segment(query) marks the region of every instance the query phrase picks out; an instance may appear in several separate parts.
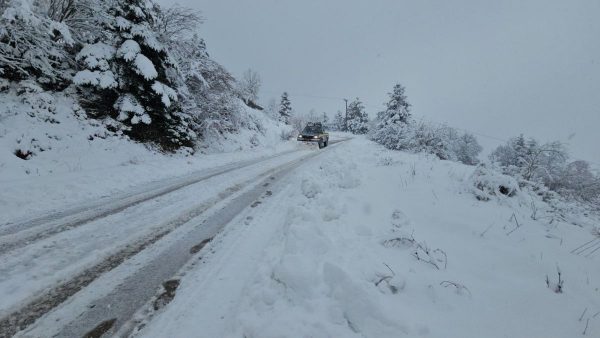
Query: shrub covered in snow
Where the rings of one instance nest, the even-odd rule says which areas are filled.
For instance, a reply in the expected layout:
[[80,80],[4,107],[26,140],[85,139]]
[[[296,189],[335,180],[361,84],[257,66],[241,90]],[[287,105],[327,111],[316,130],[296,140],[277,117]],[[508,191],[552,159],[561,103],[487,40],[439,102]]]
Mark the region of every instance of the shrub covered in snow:
[[490,160],[496,163],[508,174],[521,177],[526,180],[541,181],[549,183],[557,176],[566,163],[568,155],[564,145],[559,142],[553,142],[541,144],[536,140],[532,138],[526,139],[522,134],[520,136],[510,139],[507,143],[496,148],[490,156]]
[[402,125],[398,124],[391,124],[385,128],[386,133],[378,133],[373,135],[374,139],[390,149],[407,151],[417,153],[425,153],[432,154],[443,160],[450,160],[472,165],[479,163],[478,156],[482,149],[477,140],[472,134],[466,133],[459,133],[456,129],[443,125],[438,125],[421,121],[415,121],[411,120],[407,123]]
[[446,160],[451,158],[450,148],[446,137],[445,128],[438,128],[433,125],[421,121],[421,122],[412,123],[407,126],[399,141],[399,148],[418,153],[428,153],[437,156],[438,158]]
[[592,171],[588,163],[584,161],[568,162],[568,153],[563,144],[559,142],[551,142],[543,144],[532,138],[527,139],[522,135],[511,139],[504,145],[497,147],[490,156],[490,160],[502,170],[505,174],[513,176],[517,179],[526,182],[531,182],[544,185],[549,189],[559,193],[563,196],[597,204],[600,199],[600,177]]
[[519,190],[518,182],[513,178],[509,176],[501,174],[483,165],[478,165],[469,179],[470,188],[471,192],[475,195],[478,200],[487,201],[494,197],[505,196],[511,197],[516,195]]

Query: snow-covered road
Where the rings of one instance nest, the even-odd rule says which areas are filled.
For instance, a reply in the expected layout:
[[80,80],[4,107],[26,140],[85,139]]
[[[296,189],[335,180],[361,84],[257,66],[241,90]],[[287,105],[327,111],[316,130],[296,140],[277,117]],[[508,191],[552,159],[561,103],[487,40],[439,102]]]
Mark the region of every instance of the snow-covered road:
[[[146,255],[150,261],[156,250],[155,246],[175,243],[187,253],[176,252],[171,255],[172,261],[165,260],[165,255],[160,256],[162,268],[152,267],[146,262],[124,270],[121,277],[114,276],[113,281],[120,280],[144,266],[152,278],[141,278],[136,283],[143,292],[138,292],[128,300],[118,297],[130,315],[135,309],[133,300],[143,304],[155,291],[162,281],[175,273],[190,256],[189,247],[215,235],[226,222],[227,218],[235,215],[226,213],[251,205],[250,199],[267,189],[268,183],[259,184],[263,179],[273,177],[305,159],[321,153],[304,147],[262,158],[239,162],[156,183],[110,200],[102,200],[34,219],[30,222],[13,223],[4,226],[0,235],[0,288],[3,300],[0,306],[0,336],[10,336],[19,328],[23,328],[76,294],[77,301],[83,300],[80,291],[85,287],[93,289],[93,297],[98,297],[102,290],[108,290],[105,283],[100,289],[89,284],[134,257]],[[83,334],[86,327],[79,318],[71,327]],[[188,234],[197,227],[201,230],[195,237]],[[128,313],[122,313],[118,325],[122,324]],[[95,326],[93,315],[91,321],[84,324]],[[62,336],[73,336],[72,330]],[[152,254],[138,254],[144,251],[154,252]],[[95,311],[103,307],[94,305]],[[66,325],[71,318],[64,318]]]

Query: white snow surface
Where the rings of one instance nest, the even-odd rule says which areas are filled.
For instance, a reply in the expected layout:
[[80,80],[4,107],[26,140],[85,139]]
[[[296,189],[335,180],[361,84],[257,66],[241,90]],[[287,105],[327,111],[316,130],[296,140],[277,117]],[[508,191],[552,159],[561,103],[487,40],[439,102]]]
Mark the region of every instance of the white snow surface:
[[176,100],[177,98],[177,93],[175,90],[159,81],[155,81],[152,86],[152,88],[157,94],[161,95],[161,100],[163,104],[167,107],[170,107],[171,103],[172,100]]
[[118,84],[115,79],[113,71],[100,71],[96,70],[92,71],[86,69],[76,73],[73,79],[73,83],[80,85],[88,85],[97,86],[104,89],[109,88],[115,88]]
[[[108,60],[112,59],[114,56],[116,51],[114,47],[101,42],[91,44],[85,44],[77,56],[77,60],[82,61],[90,68],[97,68],[104,71],[108,70],[109,68]],[[139,44],[137,47],[139,51]]]
[[131,61],[140,53],[141,49],[139,45],[136,41],[132,40],[127,40],[122,43],[122,44],[117,51],[117,56],[122,58],[126,60],[127,61]]
[[[313,160],[296,168],[295,172],[273,189],[273,197],[241,214],[201,252],[202,262],[184,272],[174,300],[152,317],[136,335],[143,337],[531,337],[578,337],[586,330],[586,337],[600,337],[600,271],[597,267],[600,254],[587,257],[570,252],[592,238],[594,219],[578,214],[570,215],[583,226],[567,223],[536,195],[524,190],[511,197],[500,194],[487,201],[478,200],[473,189],[475,167],[385,149],[360,136],[334,147]],[[558,268],[564,281],[562,294],[554,292]],[[499,176],[485,182],[507,181]]]
[[143,76],[147,80],[151,80],[157,78],[158,74],[151,60],[144,55],[140,53],[136,55],[134,62],[135,67],[138,74]]
[[152,120],[151,120],[150,116],[146,113],[144,108],[141,104],[133,95],[129,94],[125,94],[120,97],[117,101],[114,106],[119,112],[117,119],[120,121],[125,121],[130,118],[130,113],[133,113],[133,117],[131,119],[132,124],[137,124],[141,121],[146,124],[150,124]]

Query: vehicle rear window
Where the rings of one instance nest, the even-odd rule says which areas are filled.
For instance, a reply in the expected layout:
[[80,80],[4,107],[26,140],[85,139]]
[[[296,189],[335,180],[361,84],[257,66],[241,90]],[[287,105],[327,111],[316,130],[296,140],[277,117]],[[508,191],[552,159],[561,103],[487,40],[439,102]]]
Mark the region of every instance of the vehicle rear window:
[[303,131],[303,133],[314,133],[312,134],[321,133],[323,129],[317,126],[306,126]]

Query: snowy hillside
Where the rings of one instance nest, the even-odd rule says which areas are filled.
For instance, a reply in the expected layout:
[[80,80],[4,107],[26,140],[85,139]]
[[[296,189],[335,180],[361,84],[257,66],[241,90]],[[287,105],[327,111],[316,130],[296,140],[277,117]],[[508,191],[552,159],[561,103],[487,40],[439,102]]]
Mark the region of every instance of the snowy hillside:
[[[185,336],[190,337],[568,337],[600,335],[600,273],[597,267],[599,256],[598,218],[576,212],[568,214],[544,202],[534,193],[517,188],[512,197],[500,193],[493,185],[501,183],[510,185],[511,179],[500,174],[474,175],[476,167],[388,150],[359,136],[297,168],[295,173],[272,190],[275,198],[264,197],[263,203],[240,214],[225,231],[211,242],[191,265],[180,273],[181,283],[172,302],[152,317],[136,336],[145,337]],[[480,191],[487,184],[493,189]]]

